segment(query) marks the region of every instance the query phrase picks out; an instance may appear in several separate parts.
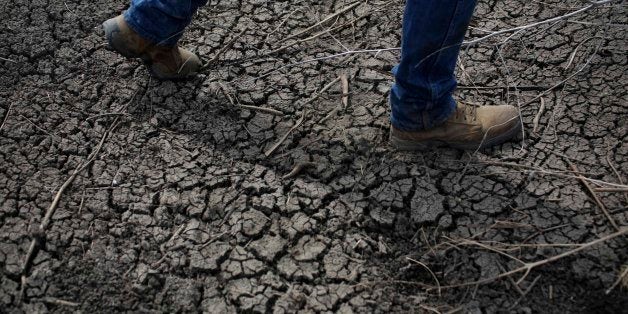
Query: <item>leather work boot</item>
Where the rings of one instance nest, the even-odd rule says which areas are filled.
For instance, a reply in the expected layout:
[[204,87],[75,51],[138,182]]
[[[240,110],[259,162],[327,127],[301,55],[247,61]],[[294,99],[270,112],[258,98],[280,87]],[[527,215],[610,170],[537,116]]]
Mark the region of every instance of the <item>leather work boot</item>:
[[159,46],[141,37],[127,25],[122,15],[103,22],[103,26],[109,46],[122,55],[129,58],[140,58],[145,62],[153,76],[159,79],[166,80],[172,80],[189,78],[197,73],[201,66],[201,61],[196,55],[189,51],[175,45],[174,47]]
[[404,131],[398,130],[391,126],[390,138],[393,146],[399,150],[425,150],[441,146],[446,146],[466,150],[472,150],[481,149],[500,144],[512,138],[520,131],[521,125],[519,113],[516,107],[510,105],[490,106],[479,106],[458,104],[455,112],[443,124],[427,130],[415,131]]

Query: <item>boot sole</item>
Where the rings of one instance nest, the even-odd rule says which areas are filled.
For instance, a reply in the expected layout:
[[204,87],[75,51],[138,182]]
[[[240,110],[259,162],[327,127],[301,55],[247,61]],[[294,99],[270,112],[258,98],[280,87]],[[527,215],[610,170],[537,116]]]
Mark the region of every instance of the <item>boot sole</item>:
[[480,144],[475,143],[448,142],[436,140],[418,142],[416,141],[399,139],[391,135],[390,138],[391,143],[394,148],[401,151],[426,151],[441,147],[450,147],[463,150],[482,150],[497,145],[501,144],[513,138],[521,129],[521,124],[520,122],[508,131],[493,138],[487,139]]

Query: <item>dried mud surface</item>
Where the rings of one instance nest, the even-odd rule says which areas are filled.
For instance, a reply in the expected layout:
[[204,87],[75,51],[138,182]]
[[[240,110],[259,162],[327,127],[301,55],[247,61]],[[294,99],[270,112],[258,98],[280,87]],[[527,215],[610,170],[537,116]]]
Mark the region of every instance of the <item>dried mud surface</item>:
[[[99,23],[123,11],[127,1],[3,1],[0,16],[0,116],[5,122],[0,132],[0,308],[7,312],[165,312],[396,312],[533,313],[619,313],[628,306],[628,293],[618,288],[605,295],[628,260],[628,242],[623,236],[534,270],[516,287],[511,279],[440,291],[424,287],[436,284],[426,265],[443,286],[479,280],[521,265],[515,259],[534,262],[614,232],[582,183],[570,177],[570,162],[589,178],[618,184],[628,168],[626,4],[598,8],[565,21],[526,30],[500,46],[494,45],[508,36],[467,49],[461,57],[459,98],[467,102],[521,105],[526,137],[481,153],[439,149],[424,153],[397,153],[388,145],[388,94],[398,53],[358,54],[288,66],[292,63],[348,50],[398,47],[403,2],[366,2],[324,25],[337,27],[329,33],[274,54],[266,53],[282,45],[279,40],[306,28],[350,3],[342,1],[212,1],[199,12],[182,43],[208,60],[245,27],[250,29],[203,74],[188,82],[160,82],[150,79],[144,66],[105,49]],[[586,1],[508,1],[480,1],[468,37],[481,37],[486,29],[503,29],[564,14],[582,7]],[[96,147],[116,118],[120,122],[106,139],[96,159],[63,194],[47,233],[40,235],[35,231],[60,186]],[[628,226],[627,199],[620,193],[597,192],[619,226]],[[338,82],[313,102],[306,101],[344,72],[350,77],[350,105],[320,122],[341,103],[342,87]],[[32,238],[43,238],[22,284],[22,267]],[[303,116],[303,122],[269,158],[263,154]],[[301,162],[314,163],[295,178],[282,178]],[[282,111],[277,115],[237,107],[237,103]],[[542,100],[534,97],[567,78],[564,84],[542,95],[544,108],[533,131]],[[471,238],[504,251],[489,250],[460,240]]]

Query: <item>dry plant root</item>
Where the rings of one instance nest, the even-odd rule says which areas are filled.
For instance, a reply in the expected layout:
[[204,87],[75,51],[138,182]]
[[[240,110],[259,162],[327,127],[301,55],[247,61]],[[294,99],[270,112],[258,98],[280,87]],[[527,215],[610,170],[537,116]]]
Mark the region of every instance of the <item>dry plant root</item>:
[[282,177],[284,180],[296,177],[298,175],[304,170],[311,167],[315,167],[317,163],[309,162],[299,162],[293,167],[292,171]]

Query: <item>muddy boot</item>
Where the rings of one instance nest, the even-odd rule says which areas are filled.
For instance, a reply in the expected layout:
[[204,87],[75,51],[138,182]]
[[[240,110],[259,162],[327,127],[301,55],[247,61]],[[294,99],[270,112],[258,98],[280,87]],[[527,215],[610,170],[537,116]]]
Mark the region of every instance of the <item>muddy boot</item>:
[[404,131],[398,130],[391,126],[390,136],[392,145],[399,150],[425,150],[441,146],[447,146],[467,150],[481,149],[500,144],[512,138],[520,131],[521,125],[519,113],[515,107],[507,105],[495,106],[479,106],[458,104],[456,110],[448,120],[442,124],[428,130],[416,131]]
[[176,46],[170,47],[156,45],[141,37],[129,27],[122,15],[104,22],[103,26],[109,46],[122,55],[129,58],[141,58],[147,65],[152,75],[157,78],[163,80],[184,79],[195,75],[199,70],[201,66],[201,61],[196,55],[186,50]]

